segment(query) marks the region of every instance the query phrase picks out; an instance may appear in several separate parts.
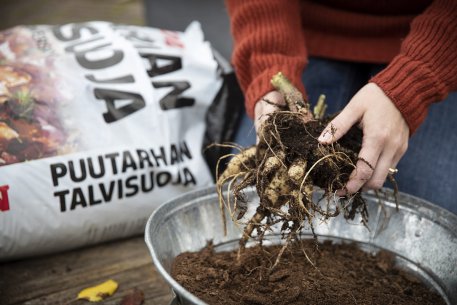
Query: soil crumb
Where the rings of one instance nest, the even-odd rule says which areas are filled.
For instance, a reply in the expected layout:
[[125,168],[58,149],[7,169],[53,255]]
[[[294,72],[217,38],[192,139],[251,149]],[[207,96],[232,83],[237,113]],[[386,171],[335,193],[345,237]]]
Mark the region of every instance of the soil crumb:
[[363,251],[354,244],[334,244],[329,241],[319,244],[318,249],[312,240],[292,242],[282,256],[279,264],[271,271],[281,246],[258,246],[245,249],[237,263],[237,250],[229,252],[215,252],[213,244],[208,244],[205,248],[198,252],[180,254],[175,260],[172,267],[172,276],[186,289],[210,305],[240,304],[252,305],[273,304],[390,304],[446,304],[439,294],[431,290],[414,275],[394,267],[394,257],[389,252],[383,251],[373,254]]

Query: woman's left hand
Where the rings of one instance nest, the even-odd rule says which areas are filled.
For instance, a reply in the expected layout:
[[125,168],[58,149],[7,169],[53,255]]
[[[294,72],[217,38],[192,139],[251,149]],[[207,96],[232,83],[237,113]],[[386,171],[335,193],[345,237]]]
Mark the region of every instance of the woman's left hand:
[[370,189],[378,189],[382,187],[390,169],[394,170],[397,164],[407,149],[409,137],[409,128],[403,116],[390,99],[375,83],[369,83],[357,92],[341,113],[330,122],[321,134],[318,140],[321,144],[330,144],[341,138],[354,124],[358,123],[363,132],[362,146],[359,155],[359,159],[354,170],[351,174],[346,186],[345,190],[339,190],[338,195],[354,194],[363,187]]

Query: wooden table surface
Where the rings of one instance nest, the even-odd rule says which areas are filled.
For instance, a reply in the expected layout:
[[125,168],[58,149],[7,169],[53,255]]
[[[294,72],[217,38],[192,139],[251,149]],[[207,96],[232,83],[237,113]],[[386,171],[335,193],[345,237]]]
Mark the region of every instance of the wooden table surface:
[[[172,300],[171,290],[155,268],[142,235],[131,238],[67,252],[0,264],[0,305],[24,304],[33,305],[69,304],[73,305],[92,304],[119,304],[124,296],[132,292],[135,287],[144,292],[145,300],[143,304],[166,305]],[[119,286],[115,293],[102,302],[96,303],[80,300],[72,302],[82,289],[102,283],[108,279],[112,279],[118,282]]]

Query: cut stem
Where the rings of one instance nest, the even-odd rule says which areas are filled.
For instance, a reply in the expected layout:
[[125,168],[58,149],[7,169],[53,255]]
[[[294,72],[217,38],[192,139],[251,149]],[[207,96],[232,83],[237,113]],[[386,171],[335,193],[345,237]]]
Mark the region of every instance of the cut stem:
[[283,72],[279,72],[271,78],[271,82],[272,86],[283,95],[288,106],[290,111],[295,112],[302,111],[300,112],[308,113],[310,108],[309,103],[305,100],[304,100],[303,96],[299,90],[281,73]]

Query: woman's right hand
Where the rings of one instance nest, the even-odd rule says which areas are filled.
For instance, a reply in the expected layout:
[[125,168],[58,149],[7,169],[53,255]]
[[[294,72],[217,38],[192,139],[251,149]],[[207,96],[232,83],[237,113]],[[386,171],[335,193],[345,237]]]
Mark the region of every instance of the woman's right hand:
[[258,141],[258,133],[261,126],[263,122],[267,119],[269,114],[278,110],[281,108],[286,106],[286,103],[282,95],[277,91],[271,91],[265,95],[256,103],[255,108],[255,116],[254,121],[257,137],[257,143]]
[[[265,95],[256,103],[255,108],[255,118],[254,122],[257,136],[257,143],[258,139],[259,130],[263,122],[267,119],[269,114],[278,110],[283,110],[287,109],[286,101],[284,99],[283,95],[277,91],[271,91]],[[309,112],[305,121],[313,119],[311,112]]]

